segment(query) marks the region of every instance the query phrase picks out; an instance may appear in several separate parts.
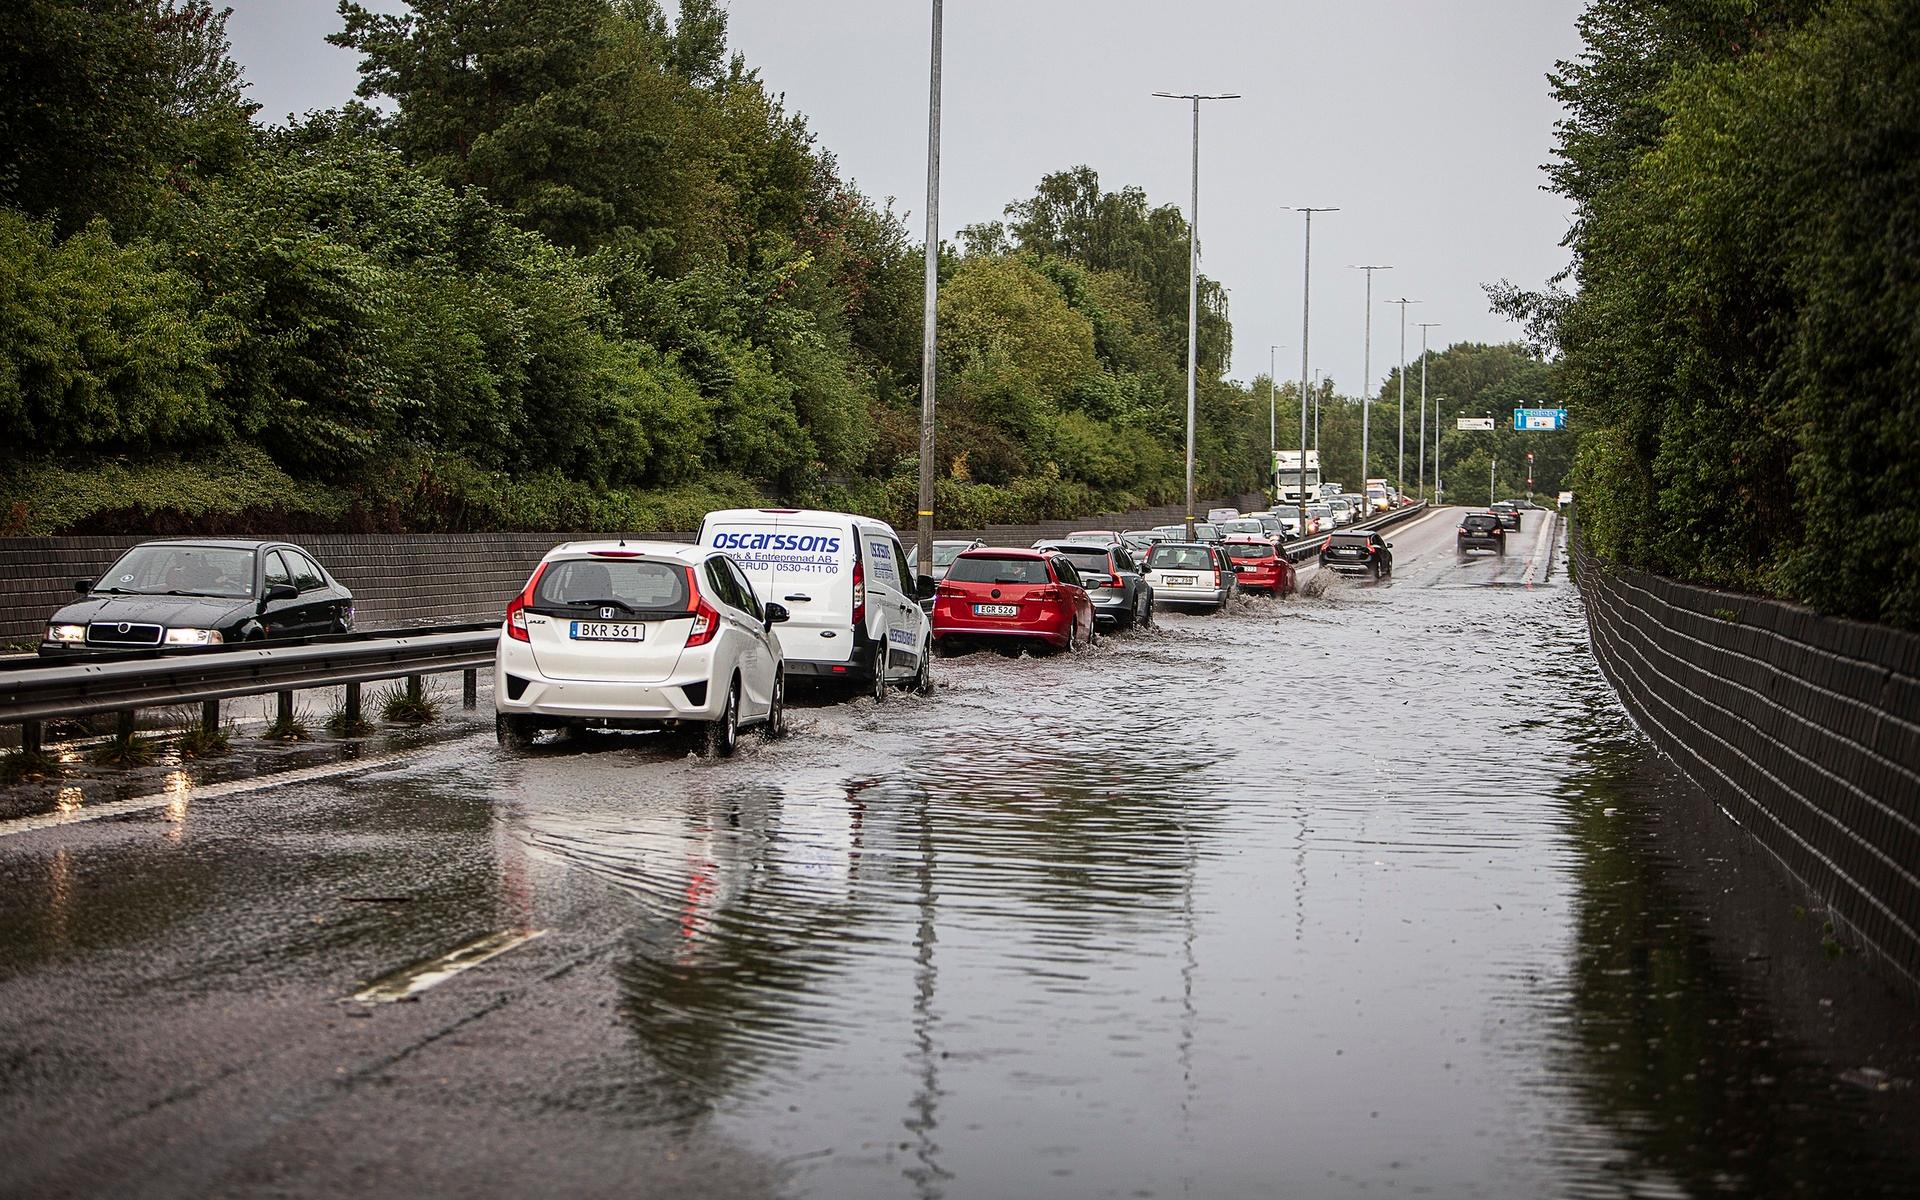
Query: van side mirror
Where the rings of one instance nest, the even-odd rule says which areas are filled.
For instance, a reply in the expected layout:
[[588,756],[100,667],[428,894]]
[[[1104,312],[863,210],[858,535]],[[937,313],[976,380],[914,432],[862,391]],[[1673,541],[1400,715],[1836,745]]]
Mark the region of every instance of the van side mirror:
[[92,581],[82,579],[74,581],[74,589],[76,593],[83,596],[90,594],[94,585]]
[[773,624],[787,622],[790,618],[790,611],[785,605],[775,602],[767,602],[763,608],[766,626],[770,629]]

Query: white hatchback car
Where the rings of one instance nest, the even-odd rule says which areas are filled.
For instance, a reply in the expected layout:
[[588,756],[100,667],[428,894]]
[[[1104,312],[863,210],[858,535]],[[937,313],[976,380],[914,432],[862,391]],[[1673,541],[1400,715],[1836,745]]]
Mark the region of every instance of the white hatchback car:
[[495,699],[498,740],[509,749],[525,749],[543,728],[689,728],[699,730],[709,756],[732,755],[742,726],[761,725],[775,738],[785,732],[785,666],[774,626],[789,616],[782,604],[761,602],[741,568],[724,553],[679,543],[570,542],[551,549],[507,609],[496,654]]

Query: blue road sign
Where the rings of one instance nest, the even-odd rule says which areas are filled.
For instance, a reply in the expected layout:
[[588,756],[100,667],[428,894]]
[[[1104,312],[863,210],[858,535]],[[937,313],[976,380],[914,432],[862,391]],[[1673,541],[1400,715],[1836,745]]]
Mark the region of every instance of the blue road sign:
[[1513,421],[1513,428],[1518,431],[1556,430],[1565,428],[1567,421],[1567,410],[1563,408],[1547,409],[1520,408],[1514,410]]

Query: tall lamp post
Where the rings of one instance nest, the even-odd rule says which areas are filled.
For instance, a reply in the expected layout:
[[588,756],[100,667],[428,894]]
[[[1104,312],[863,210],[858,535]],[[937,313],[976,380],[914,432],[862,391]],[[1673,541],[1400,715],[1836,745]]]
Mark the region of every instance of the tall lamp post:
[[1366,481],[1370,468],[1369,455],[1370,403],[1373,390],[1370,357],[1371,303],[1371,281],[1373,272],[1393,268],[1388,265],[1357,265],[1350,268],[1366,272],[1364,362],[1363,375],[1363,410],[1360,481],[1358,485],[1363,504],[1367,503],[1366,498]]
[[1189,540],[1195,539],[1194,451],[1196,414],[1198,214],[1200,105],[1202,101],[1239,99],[1239,94],[1182,94],[1155,92],[1154,97],[1188,100],[1192,106],[1192,187],[1189,217],[1189,287],[1185,479],[1186,533]]
[[1277,483],[1274,479],[1274,466],[1277,455],[1277,370],[1276,359],[1278,344],[1270,344],[1269,392],[1270,406],[1270,454],[1268,462],[1269,470],[1269,481],[1275,490],[1274,501],[1278,500]]
[[1448,397],[1436,395],[1433,400],[1435,421],[1435,449],[1433,469],[1434,499],[1436,504],[1443,503],[1443,493],[1441,485],[1440,460],[1441,460],[1440,448],[1443,429],[1440,414],[1442,405]]
[[943,0],[932,0],[929,120],[927,162],[927,217],[924,274],[922,400],[917,527],[918,572],[931,575],[933,558],[934,444],[936,365],[936,329],[939,253],[939,191]]
[[1314,212],[1338,212],[1339,208],[1296,206],[1295,211],[1303,212],[1305,236],[1303,262],[1302,350],[1300,387],[1300,432],[1298,509],[1301,537],[1307,536],[1307,492],[1305,481],[1308,434],[1308,419],[1310,296],[1311,220]]
[[1385,303],[1400,305],[1399,425],[1398,434],[1398,459],[1396,467],[1396,487],[1404,493],[1405,378],[1405,319],[1407,305],[1422,302],[1402,297]]
[[[1420,398],[1419,446],[1418,463],[1416,476],[1421,494],[1425,499],[1425,447],[1427,400],[1427,367],[1428,363],[1427,330],[1439,326],[1439,322],[1423,322],[1418,324],[1421,330],[1421,356],[1422,376]],[[1437,445],[1439,422],[1436,408],[1435,422],[1436,442],[1436,461],[1438,452]]]

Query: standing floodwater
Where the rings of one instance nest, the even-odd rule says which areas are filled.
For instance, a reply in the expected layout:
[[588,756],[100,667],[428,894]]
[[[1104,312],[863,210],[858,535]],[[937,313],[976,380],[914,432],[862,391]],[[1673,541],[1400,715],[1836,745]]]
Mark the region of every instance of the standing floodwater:
[[[1387,1190],[1447,1196],[1900,1195],[1920,1188],[1910,1086],[1815,1054],[1713,946],[1710,912],[1674,877],[1680,859],[1646,828],[1694,800],[1635,738],[1588,656],[1577,595],[1533,560],[1455,559],[1450,521],[1431,519],[1397,531],[1393,580],[1335,583],[1323,597],[1180,617],[1077,657],[945,659],[938,696],[802,708],[793,738],[706,765],[629,736],[593,735],[508,758],[472,740],[397,769],[278,790],[272,803],[207,803],[162,848],[61,846],[53,832],[0,841],[8,893],[0,952],[0,1000],[61,1047],[103,1053],[159,1028],[120,988],[57,1009],[50,980],[99,975],[105,925],[132,921],[173,958],[143,981],[141,1002],[246,991],[254,980],[332,1001],[369,979],[489,935],[536,930],[540,936],[407,1002],[331,1024],[383,1034],[411,1022],[414,1050],[365,1049],[378,1066],[303,1101],[312,1136],[271,1135],[332,1163],[325,1135],[383,1104],[476,1159],[539,1160],[560,1136],[584,1192],[651,1177],[613,1146],[751,1165],[741,1176],[683,1172],[682,1194],[989,1197],[1346,1195]],[[100,891],[65,898],[59,930],[13,918],[51,901],[49,855],[120,855],[151,894],[187,884],[250,912],[213,952],[182,947],[214,926],[209,914]],[[246,883],[262,860],[296,858],[325,895],[368,899],[336,924],[326,903]],[[462,1137],[472,1105],[548,1135]],[[59,1158],[39,1144],[0,1183],[63,1178]],[[295,1195],[349,1177],[324,1165],[274,1177]],[[196,1185],[228,1180],[217,1159],[179,1168]],[[35,1090],[18,1071],[0,1085],[17,1113]],[[487,1195],[513,1176],[478,1171],[470,1184]],[[307,920],[294,965],[272,957]],[[81,1014],[107,1032],[67,1032]]]

